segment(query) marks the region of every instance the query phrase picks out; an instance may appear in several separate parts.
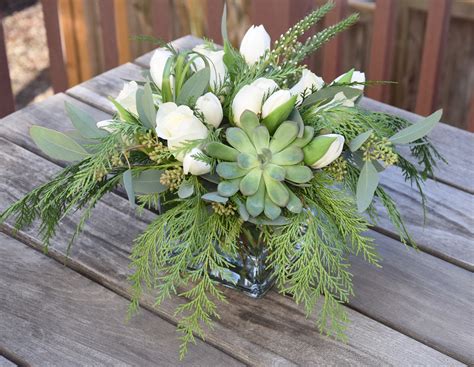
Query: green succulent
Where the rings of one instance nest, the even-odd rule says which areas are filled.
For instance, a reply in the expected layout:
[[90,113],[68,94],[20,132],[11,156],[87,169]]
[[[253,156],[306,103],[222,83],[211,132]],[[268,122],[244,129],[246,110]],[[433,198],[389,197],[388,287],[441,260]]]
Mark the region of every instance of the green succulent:
[[303,184],[311,180],[313,176],[312,170],[303,163],[304,156],[302,148],[313,139],[314,131],[312,127],[306,127],[299,138],[300,126],[292,121],[285,121],[276,130],[272,137],[267,127],[260,124],[257,115],[247,110],[241,117],[241,128],[231,127],[226,130],[226,138],[229,145],[217,142],[211,142],[206,147],[207,154],[219,160],[216,171],[222,180],[218,185],[218,192],[221,196],[230,197],[240,191],[246,198],[246,209],[251,216],[256,217],[263,213],[267,218],[274,220],[280,216],[282,208],[287,208],[290,212],[299,213],[302,209],[302,203],[287,184]]

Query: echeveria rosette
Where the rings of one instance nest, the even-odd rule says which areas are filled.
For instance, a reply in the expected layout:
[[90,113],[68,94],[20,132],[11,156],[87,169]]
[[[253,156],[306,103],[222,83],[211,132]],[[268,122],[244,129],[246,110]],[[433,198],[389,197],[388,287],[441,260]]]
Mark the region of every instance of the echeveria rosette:
[[218,186],[218,193],[225,197],[230,197],[240,192],[246,199],[246,209],[251,216],[257,217],[263,213],[268,218],[273,220],[279,217],[283,208],[287,208],[290,212],[297,213],[301,212],[303,206],[301,201],[291,189],[291,185],[297,185],[309,182],[313,176],[312,170],[303,163],[304,156],[302,148],[311,141],[315,131],[307,126],[302,137],[298,139],[299,125],[292,121],[285,121],[276,130],[272,137],[267,127],[260,124],[256,115],[250,111],[245,111],[241,119],[241,128],[231,127],[226,130],[226,138],[229,145],[217,142],[209,143],[206,148],[207,154],[219,160],[215,171],[222,179]]

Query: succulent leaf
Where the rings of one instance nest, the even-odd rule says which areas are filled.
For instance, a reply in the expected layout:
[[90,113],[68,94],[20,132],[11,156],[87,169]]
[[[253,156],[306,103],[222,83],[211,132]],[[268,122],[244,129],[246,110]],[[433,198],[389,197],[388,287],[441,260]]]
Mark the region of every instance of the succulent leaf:
[[299,163],[303,160],[304,156],[302,149],[295,146],[291,146],[273,155],[272,159],[272,163],[279,165],[283,165],[285,166],[290,165],[294,165]]
[[266,118],[262,120],[262,124],[266,126],[270,133],[274,133],[281,123],[286,120],[294,108],[297,96],[293,96],[293,97],[270,113]]
[[286,167],[286,174],[285,178],[289,180],[290,181],[297,183],[305,183],[310,181],[313,177],[313,173],[311,169],[309,167],[300,165],[302,166],[290,166]]
[[286,174],[286,170],[280,166],[273,164],[269,164],[265,167],[264,172],[274,179],[278,181],[283,181],[285,178]]
[[289,194],[288,190],[284,184],[280,182],[275,180],[267,174],[265,173],[263,174],[265,185],[265,187],[269,197],[275,204],[281,207],[285,207],[288,203],[289,199]]
[[302,211],[303,207],[301,200],[289,189],[288,188],[289,196],[289,200],[287,206],[286,206],[288,210],[294,213],[298,214]]
[[244,176],[240,182],[240,190],[242,194],[246,196],[250,196],[256,193],[259,187],[261,179],[262,173],[263,172],[259,169],[257,168],[253,168],[246,176]]
[[252,154],[256,153],[255,149],[248,136],[243,130],[239,128],[232,127],[227,129],[226,133],[226,137],[229,144],[240,152],[245,153]]
[[253,132],[254,129],[259,126],[259,120],[257,115],[253,112],[249,110],[245,110],[242,114],[240,118],[240,122],[242,129],[246,132],[248,136],[252,136]]
[[242,179],[238,178],[237,179],[221,181],[218,185],[217,190],[218,188],[218,192],[221,196],[228,197],[232,196],[235,194],[239,191],[239,185],[241,180]]
[[293,142],[297,136],[299,129],[298,125],[294,122],[290,121],[286,121],[281,124],[275,132],[270,143],[270,149],[273,153],[277,153],[285,148]]
[[212,157],[220,160],[229,161],[237,161],[237,157],[239,153],[239,151],[233,148],[221,143],[217,142],[211,142],[206,145],[205,150],[206,154]]
[[257,151],[257,153],[261,153],[263,148],[264,149],[269,149],[270,135],[267,128],[264,126],[258,126],[258,127],[254,129],[251,138],[255,147]]
[[279,217],[281,213],[281,208],[277,205],[270,199],[269,195],[265,195],[265,203],[264,212],[267,217],[272,220],[273,220]]
[[310,126],[305,126],[303,135],[301,138],[297,138],[293,141],[292,145],[295,146],[302,148],[305,146],[313,139],[314,135],[314,128]]
[[233,179],[237,178],[242,177],[247,173],[247,170],[245,170],[239,167],[237,163],[231,162],[222,162],[217,165],[216,170],[219,176],[220,176],[225,179]]
[[251,216],[256,217],[261,214],[264,210],[265,202],[264,203],[265,193],[265,185],[263,180],[260,180],[259,187],[257,191],[254,195],[250,196],[247,197],[246,203],[246,207],[248,212]]
[[239,153],[237,157],[237,162],[240,168],[248,170],[258,166],[259,162],[257,157],[255,154],[253,155],[245,153]]

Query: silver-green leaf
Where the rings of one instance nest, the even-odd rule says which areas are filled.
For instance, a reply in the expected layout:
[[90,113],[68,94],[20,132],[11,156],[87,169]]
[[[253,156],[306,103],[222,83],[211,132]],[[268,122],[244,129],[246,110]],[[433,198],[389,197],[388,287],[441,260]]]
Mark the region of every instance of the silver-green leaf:
[[184,181],[183,181],[179,187],[178,192],[178,196],[183,199],[186,198],[190,197],[194,192],[194,186],[192,182],[188,180]]
[[367,140],[371,135],[373,131],[372,129],[371,129],[367,131],[363,133],[362,133],[356,137],[351,141],[350,141],[348,145],[350,150],[353,152],[357,151]]
[[195,102],[207,89],[209,85],[210,77],[210,71],[209,67],[205,67],[194,74],[184,83],[180,93],[177,99],[177,104],[180,105],[188,104],[191,102]]
[[138,176],[134,177],[133,182],[134,190],[136,193],[145,194],[160,193],[166,191],[168,187],[160,183],[160,178],[163,171],[161,170],[148,170],[141,172]]
[[101,138],[107,135],[107,132],[96,127],[96,122],[93,117],[81,109],[71,103],[65,102],[65,108],[66,112],[72,123],[82,137],[89,139]]
[[54,130],[39,126],[32,126],[30,129],[30,134],[33,140],[38,147],[40,149],[51,158],[64,161],[79,161],[87,157],[89,154],[83,147],[74,140],[65,134]]
[[132,170],[128,168],[128,170],[124,172],[122,176],[123,180],[123,184],[129,200],[132,206],[136,205],[135,204],[135,192],[133,186]]
[[357,184],[356,195],[358,211],[363,213],[370,205],[374,196],[374,194],[379,182],[379,177],[378,173],[376,169],[371,161],[366,161],[361,171]]
[[399,131],[388,139],[394,144],[407,144],[417,140],[427,135],[436,125],[440,121],[442,114],[442,108],[429,116],[425,118],[421,121]]

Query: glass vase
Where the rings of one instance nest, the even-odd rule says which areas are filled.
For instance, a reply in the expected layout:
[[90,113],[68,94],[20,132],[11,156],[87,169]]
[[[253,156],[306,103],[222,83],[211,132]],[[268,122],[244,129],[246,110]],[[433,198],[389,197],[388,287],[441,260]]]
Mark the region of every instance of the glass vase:
[[242,230],[237,245],[238,251],[238,255],[231,255],[221,252],[221,253],[231,265],[226,269],[225,273],[215,272],[210,273],[211,277],[225,286],[231,288],[238,290],[253,298],[261,298],[274,285],[274,277],[271,269],[267,269],[267,265],[268,249],[263,241],[261,233],[255,225],[246,223],[242,226]]

